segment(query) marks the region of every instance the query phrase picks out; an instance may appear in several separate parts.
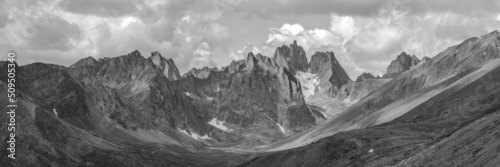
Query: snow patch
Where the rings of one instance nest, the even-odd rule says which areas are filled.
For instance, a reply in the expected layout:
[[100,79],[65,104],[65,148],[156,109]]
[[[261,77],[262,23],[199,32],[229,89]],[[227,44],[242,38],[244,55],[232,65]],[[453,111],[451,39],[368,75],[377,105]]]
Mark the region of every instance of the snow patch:
[[344,99],[342,102],[348,106],[349,106],[357,102],[358,101],[360,100],[351,100],[351,98],[347,97],[349,98]]
[[319,78],[314,74],[309,73],[311,72],[306,72],[298,71],[295,77],[300,81],[302,89],[302,92],[305,98],[307,98],[310,96],[315,94],[316,87],[319,85]]
[[184,94],[192,98],[196,98],[196,96],[188,92],[184,92]]
[[209,96],[203,92],[201,92],[206,98],[207,100],[212,101],[216,99],[214,98]]
[[53,111],[56,116],[57,117],[58,117],[58,113],[57,113],[55,108],[54,107]]
[[278,123],[276,123],[283,134],[284,132],[285,134],[285,129]]
[[209,122],[207,122],[211,125],[221,130],[228,132],[232,132],[233,130],[223,125],[224,123],[224,121],[220,121],[216,118],[214,118]]
[[204,136],[201,136],[193,132],[192,131],[190,135],[186,130],[182,130],[178,128],[178,132],[179,131],[187,135],[192,137],[194,139],[202,139],[207,140],[205,139],[210,139],[212,138],[208,137],[209,136],[205,134]]

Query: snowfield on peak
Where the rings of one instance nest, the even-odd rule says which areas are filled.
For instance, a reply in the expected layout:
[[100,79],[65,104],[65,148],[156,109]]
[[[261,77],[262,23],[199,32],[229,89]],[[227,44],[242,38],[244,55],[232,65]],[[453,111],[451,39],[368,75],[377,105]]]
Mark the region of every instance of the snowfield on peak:
[[301,82],[302,92],[305,98],[307,98],[310,96],[315,94],[316,87],[319,85],[319,79],[316,74],[314,74],[307,72],[297,71],[297,74],[294,76]]

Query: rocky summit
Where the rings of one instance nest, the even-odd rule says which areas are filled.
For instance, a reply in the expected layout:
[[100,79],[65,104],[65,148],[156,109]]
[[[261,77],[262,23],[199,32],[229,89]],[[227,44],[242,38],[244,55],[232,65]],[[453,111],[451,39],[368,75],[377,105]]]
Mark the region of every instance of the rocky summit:
[[366,73],[366,72],[357,77],[356,82],[360,82],[376,78],[370,73]]
[[[0,153],[2,166],[363,166],[497,166],[500,162],[499,124],[500,106],[500,32],[494,31],[483,36],[470,38],[459,44],[448,48],[431,58],[425,57],[421,59],[403,52],[390,64],[384,77],[374,77],[368,70],[352,81],[333,52],[317,52],[309,57],[297,42],[277,48],[273,57],[249,52],[245,59],[233,61],[225,67],[193,69],[181,76],[173,60],[155,51],[146,57],[138,51],[119,56],[96,59],[92,57],[82,59],[67,67],[53,64],[35,63],[16,67],[16,95],[17,99],[16,124],[16,161],[9,160],[6,150]],[[0,61],[0,84],[1,92],[8,94],[7,74],[8,62]],[[10,137],[6,130],[7,124],[1,124],[0,140],[8,141]],[[8,96],[0,96],[0,102],[3,110],[7,111]],[[7,122],[11,117],[5,112],[1,113],[0,121]],[[7,147],[9,143],[3,142],[0,146]]]
[[387,71],[385,75],[382,77],[388,78],[392,78],[396,77],[400,74],[410,69],[410,67],[417,65],[420,61],[415,55],[411,56],[404,52],[401,53],[401,54],[397,56],[397,58],[390,63],[389,67],[387,67]]
[[298,71],[306,72],[309,68],[309,64],[308,64],[305,52],[303,48],[297,44],[297,41],[295,41],[289,46],[284,45],[276,49],[273,58],[276,62],[279,65],[285,68],[291,72],[293,74],[294,74]]
[[153,52],[149,58],[156,66],[160,68],[163,73],[170,81],[177,80],[181,78],[180,74],[173,60],[164,58],[159,52]]

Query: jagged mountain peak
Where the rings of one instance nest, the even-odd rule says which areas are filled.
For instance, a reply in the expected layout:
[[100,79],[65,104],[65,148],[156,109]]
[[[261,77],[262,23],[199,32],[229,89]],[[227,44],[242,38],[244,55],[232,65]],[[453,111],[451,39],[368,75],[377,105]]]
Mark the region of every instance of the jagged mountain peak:
[[208,67],[204,67],[200,69],[196,68],[193,68],[182,76],[182,77],[186,78],[184,77],[192,76],[200,79],[204,79],[208,78],[211,73],[213,72],[217,72],[220,70],[216,67],[211,67],[213,68]]
[[421,60],[417,57],[414,55],[413,54],[412,59],[411,66],[414,66],[420,63]]
[[127,56],[136,57],[140,56],[140,57],[144,58],[138,50],[134,50],[134,51],[128,54],[127,55]]
[[289,46],[284,45],[282,46],[277,48],[274,54],[273,59],[278,65],[283,67],[290,71],[293,75],[296,71],[301,71],[305,72],[309,68],[305,52],[303,48],[297,44],[297,41],[295,41]]
[[339,64],[339,63],[335,56],[334,52],[328,51],[326,52],[317,52],[311,56],[311,60],[309,65],[310,69],[310,72],[314,74],[319,72],[317,71],[319,71],[321,67],[320,67],[322,63],[325,63],[333,65],[334,64]]
[[371,79],[372,79],[376,78],[370,73],[368,73],[364,72],[364,73],[357,77],[356,82],[359,82]]
[[392,78],[396,77],[400,74],[410,69],[410,67],[411,67],[419,63],[421,61],[415,56],[411,56],[406,53],[404,51],[400,53],[395,60],[391,61],[390,65],[387,68],[387,73],[383,76],[386,78]]
[[410,58],[411,60],[411,56],[405,52],[404,51],[400,53],[397,57],[397,59],[401,60],[402,59],[406,59]]
[[228,65],[226,66],[221,68],[221,71],[226,71],[230,73],[228,74],[232,74],[242,69],[246,66],[246,60],[244,59],[236,61],[232,60],[232,62]]
[[94,57],[90,56],[87,57],[82,59],[81,59],[75,63],[70,66],[70,67],[83,66],[92,66],[97,64],[98,62]]
[[167,59],[160,54],[160,53],[156,51],[151,53],[151,57],[147,58],[150,60],[158,67],[159,67],[164,75],[171,81],[180,79],[181,77],[177,67],[175,64],[175,63],[171,58]]
[[247,57],[246,62],[246,69],[251,70],[257,67],[269,72],[274,73],[278,72],[278,68],[286,68],[286,66],[280,66],[280,65],[276,63],[276,61],[271,58],[260,54],[254,55],[254,54],[250,52]]
[[311,60],[309,64],[309,72],[318,76],[319,80],[319,86],[324,90],[329,92],[329,94],[336,92],[341,86],[346,84],[351,80],[345,71],[339,63],[334,54],[335,53],[330,51],[328,52],[317,52],[311,56]]

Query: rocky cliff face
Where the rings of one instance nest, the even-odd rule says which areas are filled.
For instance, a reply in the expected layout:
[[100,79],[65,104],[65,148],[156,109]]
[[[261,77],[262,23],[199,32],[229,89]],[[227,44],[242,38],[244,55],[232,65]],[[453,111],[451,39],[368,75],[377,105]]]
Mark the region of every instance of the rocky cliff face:
[[416,66],[416,65],[420,63],[421,60],[419,59],[414,55],[413,54],[411,63],[410,67]]
[[317,75],[320,81],[319,85],[321,89],[320,91],[325,91],[331,93],[329,94],[334,94],[339,88],[351,81],[349,77],[345,71],[341,66],[335,57],[333,52],[317,52],[311,57],[310,68],[310,73]]
[[[206,125],[210,118],[207,113],[201,112],[203,107],[192,103],[188,96],[177,90],[169,80],[179,76],[174,73],[170,73],[175,66],[163,58],[158,54],[154,54],[148,59],[144,58],[137,50],[129,54],[113,58],[106,58],[98,60],[97,63],[91,59],[80,61],[76,63],[67,69],[70,73],[72,77],[78,81],[84,81],[82,86],[85,90],[86,98],[78,102],[87,105],[94,111],[101,114],[106,118],[113,120],[116,124],[133,131],[142,130],[152,130],[159,131],[174,137],[177,136],[178,130],[186,131],[191,135],[195,134],[199,136],[207,135],[213,128]],[[89,71],[94,73],[82,73],[79,71]]]
[[293,75],[294,74],[298,71],[306,72],[308,70],[309,66],[305,52],[301,46],[298,46],[296,41],[294,41],[289,47],[285,45],[281,47],[277,48],[274,54],[273,59],[278,65],[283,67],[290,71]]
[[409,55],[404,52],[401,53],[401,54],[397,56],[396,60],[393,60],[389,66],[388,66],[386,74],[382,77],[388,78],[392,78],[396,77],[400,74],[410,69],[411,66],[418,64],[420,60],[417,57],[413,56],[413,57]]
[[[41,107],[49,111],[56,110],[60,118],[68,118],[81,117],[86,115],[89,113],[87,105],[84,103],[85,97],[85,92],[84,87],[71,77],[71,75],[67,72],[63,66],[54,65],[39,63],[32,64],[20,67],[18,71],[17,83],[18,89],[29,94],[32,99]],[[93,75],[89,73],[93,69],[86,68],[81,71],[81,75]],[[97,64],[96,62],[88,58],[81,62],[87,63],[92,66]]]
[[183,77],[187,77],[187,76],[191,75],[197,78],[204,79],[205,79],[209,76],[211,72],[215,72],[220,71],[215,67],[211,68],[207,67],[202,67],[204,68],[198,69],[194,68],[192,69],[188,72],[184,74],[183,73]]
[[159,52],[152,52],[151,57],[147,58],[150,59],[156,66],[160,68],[164,75],[171,81],[180,79],[181,77],[177,67],[172,59],[167,59],[162,56],[161,55]]
[[[493,121],[499,117],[500,98],[496,96],[500,91],[500,77],[494,77],[500,75],[500,34],[498,30],[486,35],[469,39],[458,45],[450,47],[426,62],[400,75],[347,109],[346,112],[335,118],[326,121],[302,136],[294,136],[287,138],[284,145],[291,143],[286,150],[251,157],[243,166],[281,165],[285,166],[299,163],[306,166],[364,166],[368,165],[379,166],[495,166],[498,162],[498,152],[487,148],[499,148],[498,137],[491,134],[498,134],[499,121]],[[330,136],[319,140],[312,140],[308,146],[300,147],[300,142],[319,135]],[[340,133],[331,133],[333,130]]]
[[228,66],[221,68],[221,71],[226,71],[231,74],[232,74],[240,70],[242,70],[245,66],[246,65],[246,61],[244,60],[235,61],[233,60]]
[[255,56],[250,52],[248,56],[245,60],[239,61],[234,61],[229,65],[217,71],[210,71],[209,75],[200,78],[193,75],[189,75],[182,79],[173,83],[180,86],[179,90],[189,93],[195,103],[200,104],[209,102],[210,105],[204,107],[207,112],[212,114],[210,118],[219,123],[218,130],[213,132],[211,137],[227,144],[234,143],[238,143],[238,147],[249,147],[254,145],[267,144],[274,142],[286,136],[300,132],[315,125],[316,121],[316,117],[306,105],[302,94],[300,84],[290,72],[285,68],[277,64],[273,59],[259,54]]

